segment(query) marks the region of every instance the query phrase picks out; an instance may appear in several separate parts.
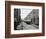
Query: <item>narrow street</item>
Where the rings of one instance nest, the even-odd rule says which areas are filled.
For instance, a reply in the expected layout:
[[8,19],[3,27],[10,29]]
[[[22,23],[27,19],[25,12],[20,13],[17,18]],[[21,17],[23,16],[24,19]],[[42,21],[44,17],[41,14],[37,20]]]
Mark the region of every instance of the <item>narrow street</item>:
[[37,26],[32,24],[33,25],[29,25],[24,22],[21,22],[20,25],[18,25],[17,29],[21,30],[23,27],[23,30],[28,30],[33,29],[37,29]]

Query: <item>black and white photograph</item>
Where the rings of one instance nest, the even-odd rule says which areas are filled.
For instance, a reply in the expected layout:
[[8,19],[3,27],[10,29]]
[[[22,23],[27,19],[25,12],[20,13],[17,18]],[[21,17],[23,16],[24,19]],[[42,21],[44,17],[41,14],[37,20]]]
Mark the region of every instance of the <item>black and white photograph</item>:
[[39,29],[39,9],[34,9],[22,8],[14,8],[14,30],[32,30]]
[[[11,33],[14,34],[18,34],[29,33],[35,33],[40,32],[41,34],[42,30],[42,19],[41,21],[42,17],[42,8],[41,7],[33,6],[22,6],[14,5],[16,6],[12,5],[11,8]],[[36,32],[34,32],[34,31],[35,31]]]
[[19,2],[15,1],[6,1],[5,6],[6,4],[5,10],[6,8],[5,13],[6,18],[5,16],[6,21],[5,19],[6,23],[5,26],[6,24],[5,28],[6,32],[5,30],[6,38],[12,38],[25,37],[29,37],[40,36],[44,36],[45,35],[44,31],[45,33],[45,6],[44,5],[46,4],[42,3],[30,2],[21,2],[17,1]]

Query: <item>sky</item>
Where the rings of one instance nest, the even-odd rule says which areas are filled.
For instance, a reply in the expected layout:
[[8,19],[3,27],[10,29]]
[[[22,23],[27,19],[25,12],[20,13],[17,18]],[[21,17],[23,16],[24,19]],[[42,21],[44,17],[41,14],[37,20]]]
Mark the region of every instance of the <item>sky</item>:
[[33,10],[31,9],[21,9],[21,19],[25,20],[23,19]]

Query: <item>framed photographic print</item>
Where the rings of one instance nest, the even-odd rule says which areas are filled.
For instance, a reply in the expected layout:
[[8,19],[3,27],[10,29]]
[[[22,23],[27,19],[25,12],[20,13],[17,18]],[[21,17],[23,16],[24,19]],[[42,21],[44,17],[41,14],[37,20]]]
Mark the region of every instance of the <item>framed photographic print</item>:
[[45,7],[44,3],[40,3],[32,2],[25,2],[11,1],[5,1],[5,38],[10,38],[23,37],[29,37],[40,36],[44,36],[45,34]]

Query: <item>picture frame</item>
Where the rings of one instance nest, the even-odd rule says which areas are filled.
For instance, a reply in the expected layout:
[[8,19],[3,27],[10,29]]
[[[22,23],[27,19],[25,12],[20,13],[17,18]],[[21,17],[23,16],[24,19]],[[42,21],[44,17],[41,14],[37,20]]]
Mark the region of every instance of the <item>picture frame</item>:
[[[44,3],[37,3],[37,2],[18,2],[18,1],[5,1],[5,38],[18,38],[18,37],[34,37],[34,36],[44,36],[45,35],[45,4]],[[39,18],[40,16],[42,17],[40,21],[42,20],[42,22],[40,22],[39,24],[42,23],[42,25],[41,25],[42,27],[41,27],[41,30],[42,32],[39,33],[38,31],[37,33],[32,33],[29,31],[29,32],[24,30],[24,31],[23,30],[22,31],[19,30],[19,31],[17,31],[15,30],[16,32],[15,33],[11,34],[11,30],[13,29],[11,27],[14,25],[11,26],[12,21],[14,21],[11,19],[12,18],[11,16],[14,14],[11,14],[11,13],[14,13],[12,12],[13,11],[11,6],[13,5],[14,9],[16,9],[16,7],[19,7],[20,8],[20,7],[25,7],[26,8],[26,6],[28,6],[27,8],[29,8],[29,5],[31,7],[31,6],[34,6],[35,7],[36,6],[38,8],[38,7],[41,7],[41,12],[39,14],[42,13],[42,15],[39,15]],[[18,5],[18,6],[15,6],[15,5]],[[33,32],[36,32],[32,30]],[[27,34],[26,32],[28,32]],[[17,32],[19,32],[17,33]],[[15,7],[14,7],[15,6]],[[34,8],[35,9],[35,8]],[[39,9],[40,9],[40,8]],[[39,10],[40,11],[40,10]],[[14,19],[14,18],[13,18]],[[12,20],[12,21],[11,20]],[[14,24],[14,23],[13,24]],[[30,33],[29,32],[30,32]],[[15,34],[16,33],[16,34]],[[19,34],[20,33],[20,34]]]

